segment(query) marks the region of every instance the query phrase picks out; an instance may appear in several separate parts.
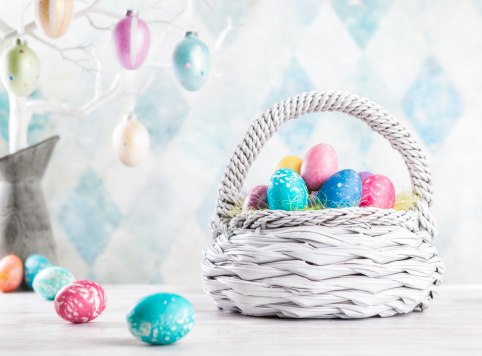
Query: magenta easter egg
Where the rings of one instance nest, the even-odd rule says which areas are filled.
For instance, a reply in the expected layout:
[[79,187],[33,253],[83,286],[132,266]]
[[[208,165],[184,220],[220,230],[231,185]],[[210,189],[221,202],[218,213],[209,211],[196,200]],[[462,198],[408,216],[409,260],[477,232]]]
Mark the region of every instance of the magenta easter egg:
[[245,212],[250,210],[254,210],[269,209],[269,205],[267,195],[268,186],[264,185],[259,185],[254,187],[245,198],[242,211]]
[[382,175],[372,175],[364,180],[362,183],[362,196],[360,204],[361,207],[375,207],[385,209],[389,209],[393,208],[395,200],[395,189],[390,179]]
[[148,54],[150,45],[150,30],[146,23],[140,19],[135,11],[128,10],[125,17],[116,24],[113,34],[116,50],[120,62],[123,67],[129,70],[134,70],[140,67],[144,62]]
[[74,323],[84,323],[92,320],[98,317],[105,309],[107,300],[103,288],[99,285],[93,282],[84,280],[71,283],[62,288],[57,294],[54,301],[55,310],[60,317],[65,320]]
[[301,165],[300,174],[306,184],[308,189],[312,191],[318,191],[323,184],[334,174],[338,171],[338,159],[335,151],[330,145],[321,143],[311,148],[306,154]]
[[321,203],[317,196],[318,195],[318,191],[312,191],[309,197],[308,203],[309,207],[315,207],[315,206],[320,204]]
[[358,173],[362,182],[367,178],[373,175],[372,173],[365,171],[364,172],[360,172]]

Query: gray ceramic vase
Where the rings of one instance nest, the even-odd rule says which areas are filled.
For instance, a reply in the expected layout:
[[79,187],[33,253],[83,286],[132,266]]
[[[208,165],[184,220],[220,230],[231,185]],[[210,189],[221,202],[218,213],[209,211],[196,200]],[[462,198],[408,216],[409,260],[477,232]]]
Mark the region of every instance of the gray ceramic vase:
[[10,254],[16,255],[24,261],[29,255],[37,253],[42,255],[49,259],[54,265],[58,263],[56,248],[47,208],[41,187],[41,181],[49,162],[54,148],[60,137],[56,136],[35,145],[12,154],[0,158],[0,258]]

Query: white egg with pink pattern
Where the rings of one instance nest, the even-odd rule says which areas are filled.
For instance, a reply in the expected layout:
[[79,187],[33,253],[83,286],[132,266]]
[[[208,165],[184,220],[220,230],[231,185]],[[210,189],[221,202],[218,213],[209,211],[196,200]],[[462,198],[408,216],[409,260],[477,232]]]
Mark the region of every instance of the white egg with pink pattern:
[[105,309],[107,300],[103,288],[99,285],[91,281],[83,280],[85,281],[78,281],[67,285],[58,292],[54,301],[55,309],[58,315],[65,320],[74,323],[84,323],[92,320],[98,317]]

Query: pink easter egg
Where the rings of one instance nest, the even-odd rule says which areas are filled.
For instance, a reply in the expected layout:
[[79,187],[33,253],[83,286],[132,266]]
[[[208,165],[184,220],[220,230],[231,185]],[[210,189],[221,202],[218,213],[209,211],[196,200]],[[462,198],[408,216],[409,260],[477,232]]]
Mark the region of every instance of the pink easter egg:
[[259,185],[254,187],[245,198],[242,211],[245,212],[251,210],[269,209],[269,205],[267,196],[267,192],[268,188],[267,185]]
[[92,320],[99,316],[105,309],[107,300],[103,288],[94,282],[84,280],[71,283],[62,288],[57,294],[54,301],[55,310],[60,317],[65,320],[74,323],[84,323]]
[[338,171],[338,161],[336,153],[330,145],[321,143],[311,148],[304,157],[301,165],[300,174],[306,184],[308,189],[314,191],[318,191],[325,182],[334,174]]
[[367,178],[373,175],[372,173],[365,171],[364,172],[360,172],[358,173],[362,182]]
[[133,70],[139,68],[144,62],[149,51],[150,43],[150,31],[146,23],[139,18],[136,12],[128,10],[125,17],[116,24],[114,31],[114,41],[119,60],[123,67],[129,70]]
[[360,204],[361,207],[376,207],[384,209],[389,209],[393,208],[395,200],[395,189],[390,179],[382,175],[372,175],[364,180],[362,183],[362,196]]

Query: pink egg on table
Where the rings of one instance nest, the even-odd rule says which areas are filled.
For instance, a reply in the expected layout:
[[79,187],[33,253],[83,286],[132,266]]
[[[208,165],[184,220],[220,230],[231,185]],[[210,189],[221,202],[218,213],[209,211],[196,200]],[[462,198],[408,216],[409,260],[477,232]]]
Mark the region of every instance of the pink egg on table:
[[376,207],[384,209],[389,209],[393,208],[395,200],[395,189],[390,179],[382,175],[373,175],[363,180],[362,185],[362,196],[360,204],[361,207]]
[[358,173],[362,182],[367,178],[373,175],[371,172],[363,171],[365,172],[360,172]]
[[92,320],[98,317],[105,309],[107,300],[103,288],[94,282],[84,280],[71,283],[62,288],[57,294],[54,301],[55,310],[60,317],[65,320],[74,323],[84,323]]
[[244,201],[242,212],[246,212],[250,210],[254,210],[269,209],[269,205],[267,196],[267,192],[268,188],[267,185],[258,185],[251,190],[246,197]]
[[307,152],[302,161],[300,172],[300,174],[306,184],[308,189],[314,191],[318,191],[325,181],[338,171],[338,161],[336,153],[330,145],[321,143],[313,147]]

